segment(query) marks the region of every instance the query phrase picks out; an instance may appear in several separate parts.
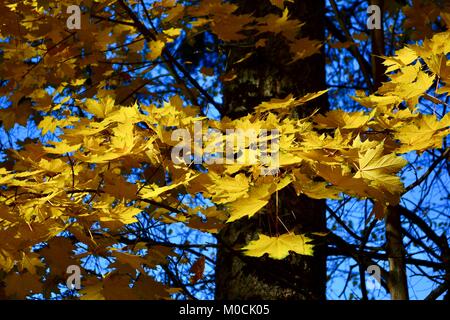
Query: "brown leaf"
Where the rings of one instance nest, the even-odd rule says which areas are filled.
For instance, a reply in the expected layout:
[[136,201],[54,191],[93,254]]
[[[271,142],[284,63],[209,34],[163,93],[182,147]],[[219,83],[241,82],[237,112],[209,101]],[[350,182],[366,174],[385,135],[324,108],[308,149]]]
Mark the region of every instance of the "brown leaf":
[[193,275],[190,280],[192,284],[195,284],[196,283],[204,277],[205,261],[205,256],[201,256],[198,260],[195,261],[190,270],[191,273],[193,273]]

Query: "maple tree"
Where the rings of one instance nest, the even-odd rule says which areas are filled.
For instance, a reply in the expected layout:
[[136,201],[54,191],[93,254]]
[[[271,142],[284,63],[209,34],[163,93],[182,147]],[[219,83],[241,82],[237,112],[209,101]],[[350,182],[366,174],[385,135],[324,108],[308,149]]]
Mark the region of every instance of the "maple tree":
[[[258,50],[270,45],[274,38],[283,40],[290,65],[319,54],[325,44],[298,34],[304,22],[291,18],[289,9],[296,1],[271,1],[273,12],[261,16],[240,12],[238,5],[220,0],[185,1],[165,0],[156,2],[115,0],[13,1],[0,2],[0,96],[4,97],[0,118],[5,132],[11,132],[19,126],[31,126],[38,133],[6,148],[0,171],[0,276],[2,297],[23,298],[36,293],[50,299],[65,283],[67,265],[83,266],[83,287],[79,293],[81,299],[168,299],[181,292],[191,299],[189,291],[167,265],[171,258],[190,266],[192,284],[202,280],[205,267],[205,255],[191,263],[177,249],[190,250],[189,242],[178,244],[154,240],[148,230],[177,224],[215,235],[228,224],[260,215],[269,215],[277,227],[269,234],[260,234],[245,245],[232,250],[248,256],[281,260],[292,254],[314,255],[314,240],[338,238],[333,232],[303,233],[285,227],[278,217],[278,195],[288,188],[298,195],[318,200],[351,198],[369,201],[376,222],[402,209],[399,202],[405,194],[427,179],[429,172],[405,188],[399,174],[408,164],[408,155],[441,150],[441,155],[429,167],[431,171],[448,158],[447,136],[450,130],[450,117],[446,110],[450,77],[448,55],[450,51],[450,31],[434,32],[416,21],[421,10],[414,7],[405,9],[406,21],[416,27],[411,39],[424,39],[414,44],[405,42],[393,55],[380,57],[384,71],[377,86],[357,91],[351,99],[362,108],[354,111],[332,106],[330,111],[321,112],[320,103],[330,91],[319,90],[298,96],[291,93],[252,105],[231,116],[213,117],[211,112],[226,109],[217,98],[221,86],[206,88],[212,77],[222,85],[232,86],[238,74],[236,70]],[[234,130],[233,140],[240,130],[279,130],[279,171],[271,176],[260,173],[271,165],[260,161],[248,165],[244,160],[256,152],[248,142],[233,151],[237,162],[204,161],[201,165],[194,163],[195,154],[185,154],[174,162],[171,151],[181,143],[173,135],[181,129],[195,137],[199,122],[204,138],[201,145],[192,147],[205,157],[218,137],[207,133]],[[177,48],[192,45],[203,35],[202,55],[214,50],[219,59],[226,59],[228,45],[245,46],[250,49],[226,69],[202,65],[195,71],[194,62],[178,57]],[[66,7],[77,4],[82,10],[80,30],[68,30]],[[346,33],[340,44],[329,46],[357,55],[357,47]],[[450,11],[434,6],[435,18],[447,27]],[[170,280],[160,282],[155,272],[160,267]],[[434,112],[424,112],[420,105],[424,101],[431,104]],[[268,137],[258,136],[256,141],[263,142]],[[301,112],[303,107],[310,110],[307,115]],[[448,240],[445,235],[438,245]]]

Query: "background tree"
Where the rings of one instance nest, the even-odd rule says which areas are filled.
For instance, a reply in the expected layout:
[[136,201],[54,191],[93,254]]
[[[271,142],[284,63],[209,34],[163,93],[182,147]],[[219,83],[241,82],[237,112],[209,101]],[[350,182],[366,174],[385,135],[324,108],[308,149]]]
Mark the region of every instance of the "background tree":
[[[324,299],[324,257],[327,253],[327,298],[333,298],[441,298],[448,290],[448,146],[449,119],[447,108],[448,7],[439,1],[390,2],[330,1],[324,9],[321,1],[273,1],[254,4],[214,0],[192,1],[81,1],[1,2],[0,83],[3,161],[0,170],[0,297],[111,299],[212,298],[217,279],[217,297],[305,299]],[[184,153],[185,164],[174,162],[172,133],[183,128],[193,136],[200,120],[207,135],[208,127],[224,133],[229,129],[280,129],[280,174],[266,177],[260,175],[264,163],[235,165],[193,163],[195,154]],[[383,30],[366,30],[367,5],[380,4],[384,16]],[[83,266],[82,291],[68,290],[65,284],[68,265]],[[379,264],[383,290],[367,290],[365,270]],[[82,14],[80,30],[67,29],[67,6],[79,4]],[[230,264],[236,266],[240,287],[250,283],[253,292],[236,293],[224,284],[231,283]],[[325,29],[326,83],[331,110],[326,112],[321,45],[323,25]],[[213,236],[220,231],[218,273],[214,274],[216,244]],[[250,144],[233,152],[238,159],[252,153]],[[256,272],[255,263],[278,273]],[[199,148],[205,151],[213,142],[208,137]],[[327,211],[326,228],[322,209]],[[297,284],[294,291],[286,283]]]
[[[378,247],[379,252],[386,252],[396,258],[391,261],[391,277],[386,271],[386,280],[390,279],[388,291],[393,298],[406,299],[409,291],[415,298],[426,298],[427,294],[418,293],[423,286],[425,292],[436,286],[436,282],[442,284],[427,297],[432,299],[441,294],[446,281],[440,283],[439,269],[429,261],[443,262],[442,258],[435,259],[427,255],[434,244],[426,242],[430,233],[426,236],[422,233],[424,229],[435,232],[434,240],[440,238],[436,234],[446,234],[445,228],[448,226],[446,197],[435,196],[449,193],[441,189],[448,179],[448,172],[442,175],[443,164],[447,156],[445,146],[430,158],[427,152],[420,157],[408,157],[410,163],[402,175],[406,181],[411,182],[399,207],[392,210],[397,211],[394,232],[395,236],[378,238],[382,231],[378,229],[381,225],[374,221],[348,219],[356,210],[367,211],[367,202],[360,207],[352,201],[336,204],[341,214],[332,213],[331,218],[336,218],[337,225],[331,227],[343,231],[342,236],[355,244],[355,249],[370,246]],[[383,70],[390,65],[378,57],[385,52],[392,55],[397,50],[409,43],[432,36],[434,30],[445,31],[440,15],[445,16],[446,9],[443,3],[430,1],[369,3],[380,5],[383,9],[383,27],[381,31],[368,31],[365,26],[366,22],[364,13],[368,3],[360,2],[336,2],[332,1],[327,26],[327,30],[334,40],[343,43],[348,42],[344,46],[331,44],[328,48],[327,56],[339,57],[339,63],[333,63],[329,65],[334,71],[329,70],[329,74],[335,74],[341,70],[354,70],[343,72],[352,75],[351,82],[334,77],[328,84],[336,88],[330,95],[353,110],[361,110],[359,106],[344,96],[350,91],[364,89],[372,92],[378,89],[382,81],[386,81],[379,72],[368,72],[368,70]],[[342,274],[345,279],[343,290],[339,295],[348,295],[354,298],[355,292],[352,288],[352,281],[361,291],[360,297],[366,298],[375,291],[367,293],[365,286],[365,266],[355,258],[356,265],[350,264]],[[439,113],[441,117],[447,112],[445,106],[441,113],[426,100],[422,100],[418,106],[423,113]],[[354,225],[358,226],[353,230],[373,230],[373,245],[365,242],[366,237],[355,238],[356,234],[351,231]],[[330,268],[335,276],[346,258],[333,260],[336,266]],[[419,209],[424,203],[429,203],[423,209],[433,211],[432,218]],[[390,267],[383,260],[388,257],[382,254],[380,264]],[[439,251],[446,252],[446,245],[441,243]],[[423,277],[432,280],[425,285]],[[419,256],[428,262],[412,258]],[[404,244],[397,239],[407,239]],[[383,296],[383,291],[378,291],[379,297]],[[357,266],[356,272],[350,271]],[[369,60],[374,67],[370,68]],[[372,49],[367,44],[372,43]],[[436,174],[436,179],[430,178]],[[422,184],[429,179],[428,183]]]

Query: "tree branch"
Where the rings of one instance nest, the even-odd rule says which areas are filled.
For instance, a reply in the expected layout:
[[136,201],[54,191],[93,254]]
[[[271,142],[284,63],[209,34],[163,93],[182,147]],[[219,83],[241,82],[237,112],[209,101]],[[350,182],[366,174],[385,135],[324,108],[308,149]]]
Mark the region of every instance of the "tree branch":
[[447,158],[450,154],[450,148],[447,148],[442,154],[442,155],[437,158],[423,175],[417,180],[405,188],[405,190],[404,194],[405,194],[413,189],[418,186],[428,178],[428,177],[434,170],[439,164],[439,163]]

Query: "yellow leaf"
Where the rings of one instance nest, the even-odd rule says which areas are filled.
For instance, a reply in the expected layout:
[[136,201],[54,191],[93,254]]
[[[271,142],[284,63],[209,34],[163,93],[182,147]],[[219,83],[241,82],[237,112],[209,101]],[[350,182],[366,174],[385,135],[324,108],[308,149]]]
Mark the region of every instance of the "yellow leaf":
[[146,187],[142,189],[140,194],[143,199],[151,199],[155,198],[164,193],[168,191],[176,188],[182,185],[186,184],[190,181],[198,177],[200,175],[191,175],[193,176],[188,176],[175,182],[167,186],[161,187],[159,187],[155,184],[151,186],[151,188]]
[[327,182],[317,182],[310,179],[305,175],[297,172],[295,175],[296,180],[292,183],[298,195],[302,194],[302,193],[313,199],[340,199],[339,195],[340,191],[336,189],[336,188],[332,186],[328,186]]
[[310,93],[300,98],[296,99],[292,95],[288,95],[285,99],[273,99],[267,102],[264,102],[255,108],[255,111],[260,113],[268,111],[275,111],[273,110],[280,111],[278,110],[285,111],[295,107],[302,105],[309,101],[310,101],[328,92],[328,90],[324,90],[314,93]]
[[383,155],[384,147],[385,145],[381,144],[374,148],[369,150],[363,154],[360,154],[359,165],[359,170],[355,177],[356,178],[360,178],[360,177],[372,180],[377,180],[380,173],[387,174],[397,172],[407,164],[407,161],[401,157],[397,157],[394,153]]
[[100,98],[99,101],[92,99],[88,99],[85,104],[86,104],[87,111],[91,113],[95,116],[102,119],[106,117],[106,116],[119,108],[114,105],[114,100],[112,97],[108,96],[104,98]]
[[79,79],[71,81],[71,83],[70,84],[74,86],[79,86],[83,85],[86,81],[88,79]]
[[417,151],[421,152],[428,149],[441,147],[445,137],[450,133],[450,117],[448,113],[440,122],[434,115],[422,115],[405,125],[398,128],[395,134],[395,138],[401,141],[402,145],[399,150],[400,153],[406,153],[412,151]]
[[54,143],[55,147],[53,148],[48,147],[44,147],[44,150],[49,153],[52,154],[60,154],[60,155],[77,151],[82,145],[83,144],[70,145],[63,141],[61,142]]
[[351,129],[355,129],[360,128],[366,125],[370,119],[370,115],[365,115],[364,112],[346,112],[340,109],[328,112],[324,115],[319,114],[314,117],[314,121],[319,124],[319,128],[334,128]]
[[243,197],[247,194],[249,187],[249,181],[247,177],[243,174],[239,174],[234,177],[224,176],[219,175],[213,172],[209,172],[208,176],[214,184],[211,185],[212,191],[214,191],[213,200],[216,204],[222,204],[234,201]]
[[252,189],[249,193],[247,198],[240,198],[236,201],[229,204],[230,213],[230,217],[227,221],[227,223],[233,222],[246,216],[250,218],[263,208],[268,202],[271,195],[277,191],[281,190],[287,186],[292,182],[292,178],[289,176],[287,176],[277,183],[264,183]]
[[151,41],[149,45],[151,51],[148,53],[148,57],[150,60],[154,60],[160,57],[164,48],[166,43],[164,41],[158,40],[154,40],[156,41]]
[[40,260],[38,255],[35,253],[28,253],[22,252],[22,259],[19,263],[18,266],[20,271],[27,270],[32,274],[36,274],[36,267],[43,267],[44,265]]
[[14,267],[15,263],[14,261],[14,257],[10,255],[7,251],[1,248],[0,249],[0,268],[6,272],[8,272]]
[[415,51],[408,47],[406,47],[397,51],[395,57],[382,57],[386,60],[382,63],[387,67],[386,73],[389,73],[397,70],[410,64],[419,58]]
[[271,237],[260,234],[258,240],[251,241],[251,242],[241,250],[245,250],[245,255],[255,257],[260,257],[267,253],[273,259],[281,260],[288,256],[290,251],[292,251],[302,255],[306,255],[313,256],[313,245],[307,243],[312,240],[304,235],[298,235],[291,233],[289,234],[284,234],[278,237]]
[[268,200],[263,200],[252,198],[244,198],[238,200],[234,202],[229,206],[231,214],[230,218],[227,221],[227,223],[233,222],[246,216],[251,217],[263,208],[268,202]]
[[163,31],[164,33],[165,34],[172,38],[178,37],[180,34],[182,30],[179,28],[171,28]]
[[47,116],[39,123],[38,128],[42,129],[42,134],[45,134],[49,132],[54,133],[57,127],[65,127],[71,125],[75,122],[79,120],[79,118],[77,117],[68,117],[67,119],[63,119],[59,120],[49,116]]
[[407,161],[401,157],[397,157],[394,153],[383,155],[384,148],[383,144],[378,145],[378,146],[363,153],[360,152],[359,157],[358,171],[353,178],[363,178],[374,190],[367,189],[370,195],[382,201],[394,204],[399,201],[397,198],[403,190],[403,185],[399,177],[394,174],[406,165]]
[[402,102],[401,98],[395,95],[389,95],[381,96],[375,95],[363,96],[359,96],[351,97],[351,98],[367,108],[383,107],[388,106],[397,106]]
[[107,212],[104,216],[100,216],[99,220],[105,222],[114,222],[118,221],[122,223],[123,224],[130,224],[136,222],[137,222],[137,218],[135,216],[141,212],[142,210],[138,208],[132,207],[126,207],[122,205],[118,205],[120,206],[117,206],[108,213]]
[[103,286],[102,282],[98,281],[95,284],[91,285],[86,285],[80,292],[82,295],[80,299],[83,300],[105,300],[105,298],[103,292]]

